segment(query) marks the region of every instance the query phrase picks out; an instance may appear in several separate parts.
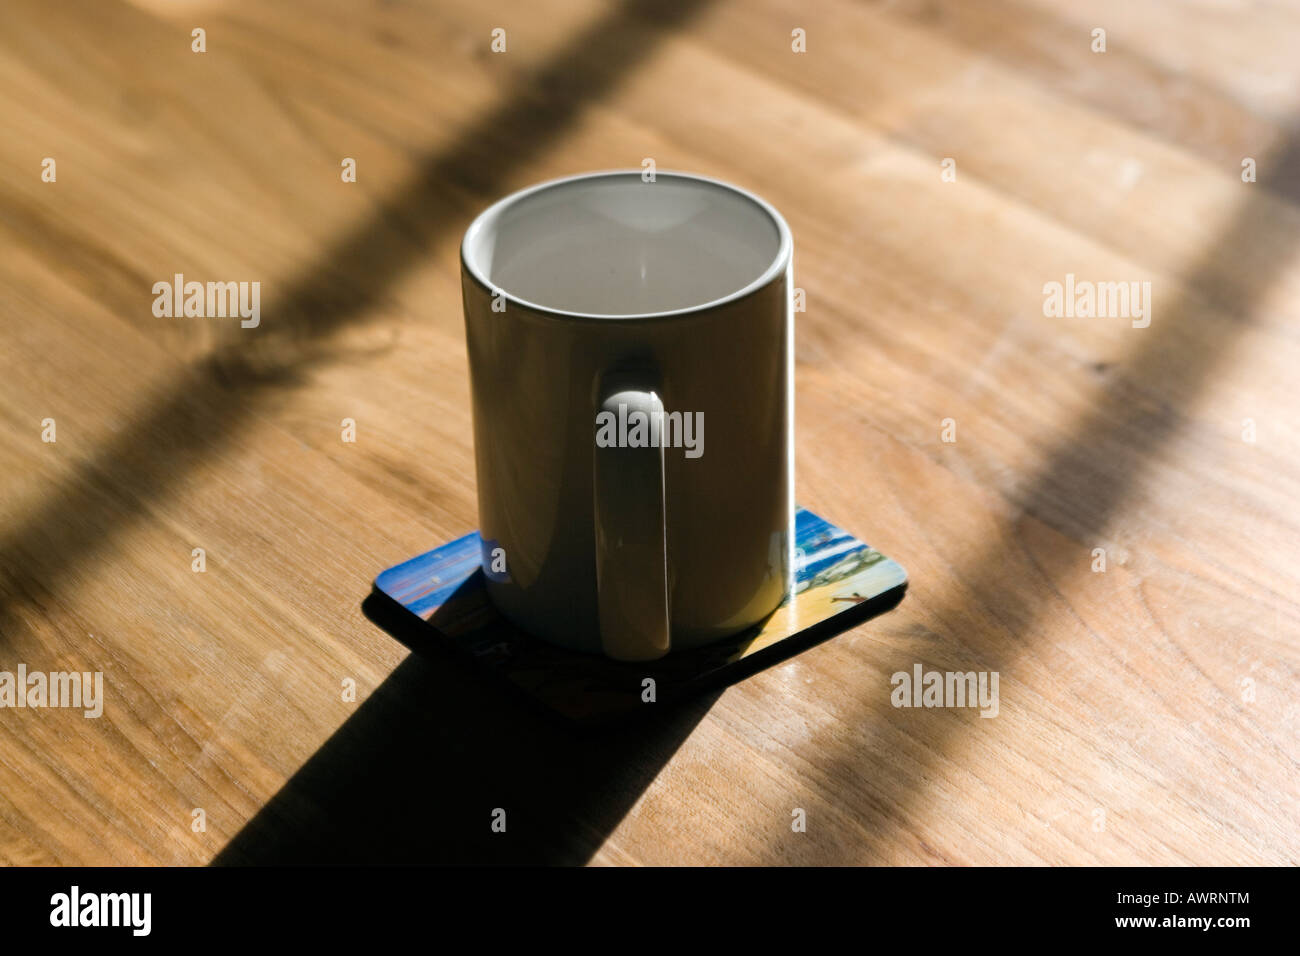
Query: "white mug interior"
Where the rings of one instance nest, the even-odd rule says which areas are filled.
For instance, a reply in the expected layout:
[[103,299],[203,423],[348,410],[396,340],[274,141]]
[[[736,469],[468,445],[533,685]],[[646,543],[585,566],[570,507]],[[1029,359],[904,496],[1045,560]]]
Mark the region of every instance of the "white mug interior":
[[461,251],[470,273],[495,293],[540,311],[595,318],[640,318],[713,307],[762,286],[785,267],[791,240],[785,221],[768,203],[743,190],[705,177],[659,172],[652,183],[644,181],[639,171],[591,174],[545,183],[507,197],[483,212],[468,230]]

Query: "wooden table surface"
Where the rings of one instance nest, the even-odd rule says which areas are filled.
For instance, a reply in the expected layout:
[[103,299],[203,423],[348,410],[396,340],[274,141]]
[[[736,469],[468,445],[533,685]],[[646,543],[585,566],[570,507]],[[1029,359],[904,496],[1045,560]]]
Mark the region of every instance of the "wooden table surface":
[[[0,709],[0,860],[16,864],[381,860],[516,860],[610,863],[1295,864],[1300,858],[1297,722],[1300,454],[1296,383],[1300,351],[1300,7],[1284,2],[1050,2],[689,0],[633,6],[587,0],[372,2],[4,0],[0,19],[0,670],[103,672],[103,717],[50,708]],[[377,572],[476,526],[476,504],[457,245],[472,215],[508,190],[572,172],[643,164],[733,180],[771,200],[791,222],[807,309],[797,317],[797,498],[902,562],[912,581],[901,607],[725,691],[616,734],[574,737],[449,657],[410,652],[361,612]],[[152,285],[178,273],[197,281],[260,281],[261,322],[154,316]],[[925,669],[999,672],[1001,712],[893,707],[891,674]],[[1150,281],[1151,321],[1044,315],[1045,283]],[[508,810],[506,834],[489,828],[496,807]]]

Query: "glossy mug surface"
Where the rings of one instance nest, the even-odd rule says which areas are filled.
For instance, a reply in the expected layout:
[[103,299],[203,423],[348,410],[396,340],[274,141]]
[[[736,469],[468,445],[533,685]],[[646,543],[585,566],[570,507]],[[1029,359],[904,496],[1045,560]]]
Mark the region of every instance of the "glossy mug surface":
[[505,197],[474,220],[462,243],[462,282],[471,382],[483,566],[489,598],[507,618],[542,639],[624,660],[646,660],[722,638],[759,623],[780,605],[791,585],[793,536],[793,340],[791,235],[779,212],[754,195],[714,179],[660,171],[650,183],[638,171],[587,174],[542,184]]

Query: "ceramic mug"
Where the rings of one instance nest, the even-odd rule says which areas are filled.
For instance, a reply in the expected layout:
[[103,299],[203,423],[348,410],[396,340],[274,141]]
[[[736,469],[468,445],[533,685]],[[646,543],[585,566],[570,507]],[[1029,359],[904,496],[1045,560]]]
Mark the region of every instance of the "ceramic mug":
[[792,238],[783,217],[765,201],[735,186],[700,176],[660,171],[648,182],[639,170],[592,173],[543,183],[502,198],[474,220],[462,242],[462,284],[471,384],[483,569],[488,597],[505,617],[543,640],[624,660],[649,660],[736,634],[762,621],[783,603],[792,583],[793,514],[793,335]]

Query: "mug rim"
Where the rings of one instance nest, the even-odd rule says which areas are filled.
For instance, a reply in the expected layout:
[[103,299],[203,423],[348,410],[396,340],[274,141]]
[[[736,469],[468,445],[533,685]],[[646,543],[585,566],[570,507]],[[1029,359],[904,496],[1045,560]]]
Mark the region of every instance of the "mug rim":
[[476,216],[467,229],[460,245],[461,270],[491,295],[500,295],[509,303],[538,314],[559,319],[573,319],[600,322],[645,322],[698,314],[738,301],[766,287],[787,270],[792,257],[792,235],[784,218],[770,203],[748,190],[717,178],[670,170],[656,170],[655,176],[695,182],[730,192],[752,203],[769,218],[778,233],[778,247],[771,263],[750,283],[724,296],[702,303],[671,310],[648,313],[589,313],[556,308],[529,301],[491,283],[471,260],[467,248],[489,222],[508,207],[537,192],[591,179],[633,176],[641,177],[642,169],[613,169],[576,174],[547,180],[518,190],[494,202]]

